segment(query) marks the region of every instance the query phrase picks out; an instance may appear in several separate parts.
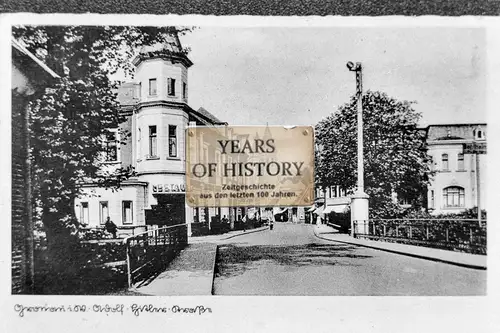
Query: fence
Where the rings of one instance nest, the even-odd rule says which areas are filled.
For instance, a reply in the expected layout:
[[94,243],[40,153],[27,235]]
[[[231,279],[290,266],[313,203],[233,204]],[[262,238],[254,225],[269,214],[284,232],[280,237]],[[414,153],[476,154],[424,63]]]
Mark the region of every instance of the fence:
[[486,254],[486,220],[482,220],[480,224],[478,219],[371,219],[367,221],[354,221],[355,237],[409,244],[477,254]]
[[179,251],[187,245],[187,224],[176,225],[154,229],[132,236],[125,238],[127,261],[127,268],[128,284],[131,288],[136,282],[145,280],[164,269],[168,263],[172,260]]
[[[152,228],[152,226],[146,225],[140,225],[136,226],[117,226],[117,238],[123,238],[145,232]],[[96,239],[101,238],[103,233],[106,231],[104,226],[100,226],[98,227],[81,227],[81,231],[88,234],[88,238],[93,238],[90,236],[93,232]]]

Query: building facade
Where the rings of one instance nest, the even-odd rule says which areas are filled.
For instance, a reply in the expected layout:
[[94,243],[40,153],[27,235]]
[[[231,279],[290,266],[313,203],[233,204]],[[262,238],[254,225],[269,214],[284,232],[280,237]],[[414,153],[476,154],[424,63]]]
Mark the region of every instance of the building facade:
[[431,169],[434,173],[427,193],[428,207],[429,211],[434,214],[458,213],[478,206],[478,196],[481,203],[481,209],[485,209],[486,195],[486,154],[472,154],[464,153],[464,144],[486,144],[486,134],[487,127],[485,123],[473,123],[469,124],[455,124],[431,125],[426,128],[427,134],[428,153],[431,161]]
[[[102,168],[134,167],[137,176],[121,183],[121,190],[114,191],[89,184],[84,186],[84,194],[75,203],[75,210],[80,222],[89,227],[98,227],[103,225],[108,216],[119,227],[134,227],[148,225],[172,225],[199,220],[210,222],[210,216],[223,213],[214,208],[202,209],[202,213],[187,206],[185,196],[185,131],[188,126],[213,126],[226,125],[203,108],[194,111],[188,104],[188,70],[192,65],[190,59],[184,54],[179,39],[172,35],[172,40],[167,44],[144,47],[133,61],[135,68],[135,81],[121,85],[118,92],[118,99],[121,105],[121,113],[126,119],[108,140],[110,146]],[[211,151],[202,151],[206,154],[215,154]]]
[[[118,94],[122,114],[126,119],[108,140],[108,154],[102,164],[103,170],[131,166],[136,170],[136,176],[121,183],[121,188],[117,191],[98,187],[90,183],[83,186],[83,194],[75,203],[76,216],[83,225],[89,227],[102,227],[108,216],[125,234],[127,229],[136,229],[148,225],[173,225],[183,223],[188,223],[188,234],[192,235],[192,223],[212,223],[221,221],[225,216],[233,227],[236,221],[245,221],[245,219],[270,218],[270,209],[250,207],[202,207],[192,208],[186,204],[185,168],[186,156],[185,152],[186,142],[185,134],[188,127],[205,126],[221,126],[228,125],[203,108],[195,110],[188,106],[189,89],[188,80],[188,71],[193,63],[181,52],[182,48],[177,36],[167,45],[157,45],[143,48],[134,60],[136,81],[122,84],[119,89]],[[235,161],[221,152],[220,145],[206,143],[201,139],[195,144],[198,155],[205,161],[216,161],[220,163],[245,163],[250,156],[241,153]],[[231,185],[232,179],[225,177],[213,177],[212,190],[216,191],[225,184]],[[227,128],[224,134],[225,139],[245,140]],[[289,209],[290,220],[298,220],[302,208]]]
[[33,292],[34,284],[34,241],[33,237],[34,231],[31,202],[32,198],[31,190],[29,148],[29,119],[28,104],[60,77],[55,73],[16,40],[12,39],[12,84],[11,88],[12,104],[12,239],[12,294],[27,294]]

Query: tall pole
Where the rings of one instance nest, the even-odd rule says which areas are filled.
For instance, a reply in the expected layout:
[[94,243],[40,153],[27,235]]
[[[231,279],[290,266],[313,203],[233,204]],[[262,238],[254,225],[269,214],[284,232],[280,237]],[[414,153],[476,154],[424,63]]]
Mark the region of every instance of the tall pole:
[[357,163],[357,167],[358,171],[357,176],[357,184],[358,192],[363,193],[364,191],[364,174],[363,151],[363,128],[362,105],[362,68],[361,63],[356,63],[356,75],[357,97],[357,146],[358,150]]
[[369,205],[368,201],[369,197],[364,191],[364,174],[363,151],[363,130],[362,107],[362,94],[363,90],[362,83],[362,66],[360,62],[353,63],[348,61],[347,66],[348,70],[355,72],[356,76],[357,112],[357,189],[355,194],[351,198],[351,236],[356,237],[357,234],[366,234],[368,229],[369,221]]
[[479,226],[481,226],[481,206],[480,195],[481,197],[480,190],[480,177],[479,156],[480,154],[476,151],[475,155],[476,171],[476,182],[477,200],[478,218]]

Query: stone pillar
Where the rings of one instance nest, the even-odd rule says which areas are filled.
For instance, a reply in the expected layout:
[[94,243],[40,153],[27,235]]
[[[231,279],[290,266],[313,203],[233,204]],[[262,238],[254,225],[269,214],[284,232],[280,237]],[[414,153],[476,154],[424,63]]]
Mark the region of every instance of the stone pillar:
[[[369,204],[368,201],[369,197],[366,193],[362,192],[356,192],[351,198],[351,236],[355,237],[355,234],[360,233],[368,233]],[[354,227],[354,221],[358,221],[356,227]]]
[[187,225],[187,232],[189,237],[193,236],[192,235],[192,230],[191,225],[194,218],[193,213],[193,208],[186,204],[185,202],[185,217]]

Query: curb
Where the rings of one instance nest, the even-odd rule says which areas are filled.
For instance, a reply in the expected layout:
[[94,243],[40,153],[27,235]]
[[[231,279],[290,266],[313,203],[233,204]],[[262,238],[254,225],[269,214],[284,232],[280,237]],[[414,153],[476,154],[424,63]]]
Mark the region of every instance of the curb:
[[269,229],[266,227],[261,227],[260,229],[258,228],[254,229],[254,230],[230,236],[225,238],[221,238],[220,240],[225,240],[240,236],[263,231]]
[[417,258],[422,259],[449,264],[462,267],[480,270],[487,270],[486,266],[470,264],[457,262],[449,260],[443,259],[422,255],[416,254],[395,250],[388,249],[379,247],[362,244],[351,242],[339,240],[334,240],[323,237],[317,234],[315,230],[313,232],[316,237],[327,241],[336,242],[346,244],[355,245],[368,248],[397,254],[404,255]]
[[216,265],[217,261],[218,251],[219,248],[217,244],[215,244],[215,253],[212,268],[212,279],[211,286],[210,295],[214,295],[214,287],[215,273]]

